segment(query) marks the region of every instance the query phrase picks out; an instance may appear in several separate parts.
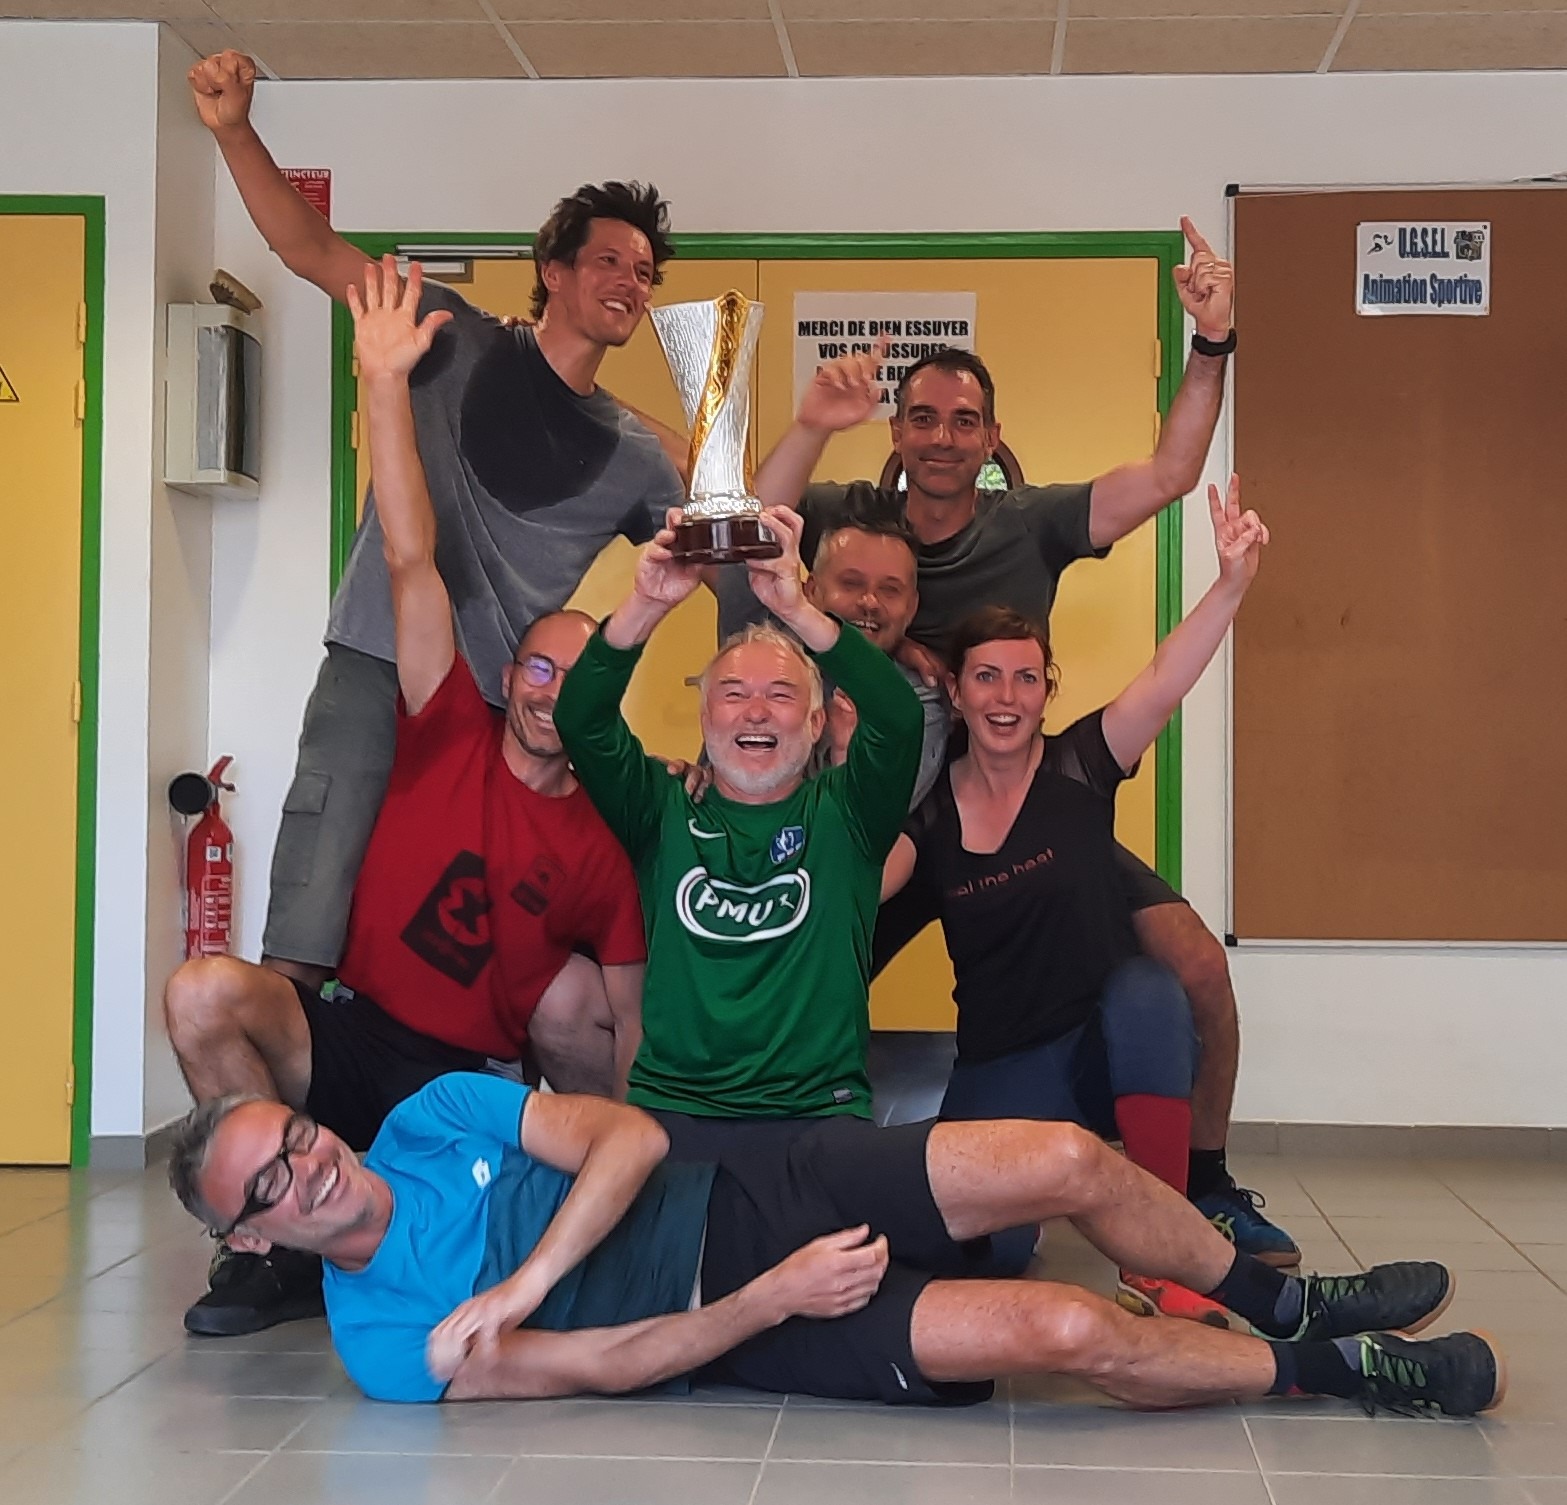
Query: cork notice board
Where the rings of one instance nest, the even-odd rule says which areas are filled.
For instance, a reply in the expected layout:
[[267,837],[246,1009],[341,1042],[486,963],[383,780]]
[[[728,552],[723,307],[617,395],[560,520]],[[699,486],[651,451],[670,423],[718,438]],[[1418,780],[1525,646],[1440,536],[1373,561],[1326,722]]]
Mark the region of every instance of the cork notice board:
[[[1567,190],[1544,186],[1512,189],[1241,193],[1234,204],[1241,343],[1235,367],[1235,466],[1274,539],[1236,625],[1234,650],[1233,931],[1243,939],[1514,942],[1567,941]],[[1491,222],[1491,312],[1487,317],[1357,316],[1355,306],[1357,223],[1430,219]]]

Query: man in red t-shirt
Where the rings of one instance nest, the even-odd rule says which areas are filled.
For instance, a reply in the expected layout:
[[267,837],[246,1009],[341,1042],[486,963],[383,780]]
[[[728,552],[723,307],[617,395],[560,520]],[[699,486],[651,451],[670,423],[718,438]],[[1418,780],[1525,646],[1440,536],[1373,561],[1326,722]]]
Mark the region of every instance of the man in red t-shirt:
[[[436,312],[416,323],[421,277],[416,263],[403,290],[389,259],[384,269],[367,268],[365,301],[352,291],[358,357],[368,399],[371,457],[394,603],[399,699],[396,749],[389,787],[359,874],[339,978],[324,997],[274,970],[223,956],[188,962],[170,979],[164,999],[169,1035],[187,1082],[198,1103],[233,1093],[255,1094],[300,1108],[360,1151],[368,1147],[389,1110],[438,1075],[519,1060],[525,1047],[553,1088],[621,1096],[641,1037],[640,1011],[645,942],[635,879],[626,855],[578,784],[552,724],[556,691],[596,626],[581,612],[556,612],[533,623],[503,674],[504,713],[488,707],[456,643],[451,596],[436,566],[434,517],[416,444],[407,377],[450,313]],[[223,1249],[215,1260],[210,1289],[185,1315],[191,1332],[232,1336],[321,1311],[319,1259],[286,1251],[242,1255]]]

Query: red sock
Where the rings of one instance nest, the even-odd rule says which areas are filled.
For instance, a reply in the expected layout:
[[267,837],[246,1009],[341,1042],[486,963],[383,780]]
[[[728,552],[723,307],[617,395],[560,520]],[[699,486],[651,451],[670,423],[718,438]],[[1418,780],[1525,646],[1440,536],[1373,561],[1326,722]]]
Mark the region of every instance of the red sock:
[[1114,1106],[1115,1117],[1128,1158],[1184,1195],[1186,1191],[1192,1114],[1189,1100],[1144,1094],[1134,1094],[1116,1098]]

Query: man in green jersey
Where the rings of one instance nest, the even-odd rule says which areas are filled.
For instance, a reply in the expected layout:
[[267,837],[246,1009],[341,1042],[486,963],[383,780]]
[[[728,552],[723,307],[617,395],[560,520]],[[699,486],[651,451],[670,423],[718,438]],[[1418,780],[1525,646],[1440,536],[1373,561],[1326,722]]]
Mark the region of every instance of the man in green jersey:
[[[801,585],[797,513],[769,508],[763,516],[785,546],[780,558],[747,564],[756,597],[799,641],[768,627],[751,627],[722,647],[701,678],[701,724],[714,781],[699,805],[641,746],[621,716],[620,703],[645,643],[659,622],[700,585],[700,569],[675,562],[667,528],[641,554],[631,593],[588,644],[561,686],[555,725],[580,781],[636,867],[648,936],[642,1047],[630,1072],[629,1101],[657,1112],[682,1158],[726,1139],[740,1119],[762,1125],[757,1134],[791,1132],[799,1120],[835,1115],[871,1116],[866,1064],[869,959],[883,864],[905,818],[921,752],[922,712],[915,693],[887,655],[809,602]],[[824,726],[823,673],[855,703],[859,725],[843,764],[807,778],[804,772]]]

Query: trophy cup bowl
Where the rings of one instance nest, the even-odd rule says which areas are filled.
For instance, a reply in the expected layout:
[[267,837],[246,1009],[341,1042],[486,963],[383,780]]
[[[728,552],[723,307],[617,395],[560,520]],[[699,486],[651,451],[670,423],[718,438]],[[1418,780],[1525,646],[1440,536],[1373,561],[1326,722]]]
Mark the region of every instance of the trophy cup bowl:
[[689,498],[682,510],[672,554],[684,564],[720,564],[779,557],[783,546],[760,520],[761,502],[751,493],[746,448],[750,397],[749,376],[763,317],[763,307],[733,289],[717,299],[669,305],[651,310],[651,319],[680,395],[690,431]]

